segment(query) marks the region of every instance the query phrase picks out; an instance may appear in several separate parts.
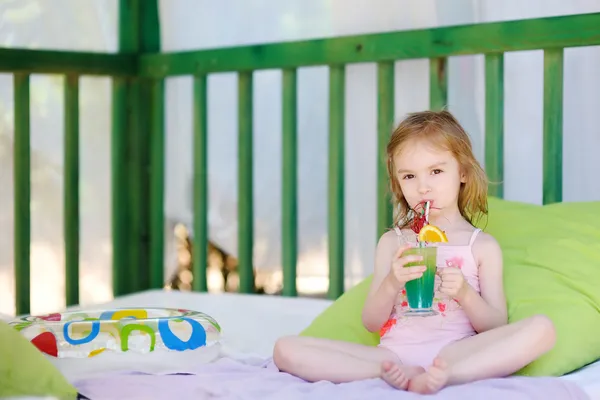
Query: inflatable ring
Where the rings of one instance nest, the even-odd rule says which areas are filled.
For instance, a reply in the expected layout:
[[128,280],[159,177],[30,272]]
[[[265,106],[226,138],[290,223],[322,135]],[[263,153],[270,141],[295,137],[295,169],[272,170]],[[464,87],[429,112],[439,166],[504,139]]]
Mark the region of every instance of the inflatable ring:
[[175,352],[199,350],[218,344],[221,338],[221,328],[215,320],[206,314],[192,310],[163,308],[127,308],[119,309],[65,312],[38,316],[27,316],[8,322],[12,327],[19,331],[41,351],[55,358],[81,358],[92,357],[105,352],[124,353],[128,352],[145,353],[161,351]]

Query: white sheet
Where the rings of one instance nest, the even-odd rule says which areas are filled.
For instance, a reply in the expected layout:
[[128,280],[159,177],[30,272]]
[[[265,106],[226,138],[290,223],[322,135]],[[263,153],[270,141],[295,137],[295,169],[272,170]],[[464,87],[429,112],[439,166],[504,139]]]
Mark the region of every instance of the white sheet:
[[592,400],[600,400],[600,360],[583,368],[568,375],[563,376],[562,379],[566,379],[576,383],[589,395]]
[[[87,307],[87,309],[96,309],[122,307],[167,307],[188,308],[204,312],[215,318],[223,328],[222,354],[238,358],[258,357],[263,358],[271,356],[273,346],[277,338],[284,335],[296,334],[309,325],[311,321],[331,303],[330,301],[304,298],[287,298],[261,295],[211,294],[154,290],[121,297],[108,303]],[[56,364],[69,380],[73,381],[84,377],[127,367],[121,360],[113,361],[114,358],[97,356],[91,359],[75,360],[61,360]],[[157,353],[143,356],[143,363],[136,363],[137,368],[159,372],[173,371],[189,363],[197,363],[199,358],[186,357],[184,352],[172,357]],[[561,377],[578,384],[594,400],[600,400],[600,360],[574,373]]]

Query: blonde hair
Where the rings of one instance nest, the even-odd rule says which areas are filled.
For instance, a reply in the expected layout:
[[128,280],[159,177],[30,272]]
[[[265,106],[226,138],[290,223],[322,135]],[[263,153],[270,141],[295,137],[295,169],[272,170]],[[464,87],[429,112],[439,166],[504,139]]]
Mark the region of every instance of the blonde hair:
[[458,199],[458,208],[462,216],[472,224],[482,216],[488,213],[487,199],[488,181],[486,174],[473,154],[471,142],[468,135],[453,115],[449,111],[423,111],[409,114],[398,126],[392,134],[387,147],[387,168],[391,186],[392,200],[395,212],[394,225],[404,228],[410,225],[413,210],[411,210],[403,194],[395,172],[397,168],[394,165],[393,157],[404,148],[407,143],[416,140],[425,140],[439,148],[450,151],[456,159],[465,178],[465,182],[461,184]]

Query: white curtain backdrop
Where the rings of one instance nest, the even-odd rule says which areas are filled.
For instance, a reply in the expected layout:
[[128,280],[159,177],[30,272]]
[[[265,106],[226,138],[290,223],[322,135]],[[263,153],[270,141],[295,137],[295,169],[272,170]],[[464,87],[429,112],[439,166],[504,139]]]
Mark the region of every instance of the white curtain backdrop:
[[[253,1],[163,0],[161,5],[163,51],[174,51],[395,30],[595,12],[600,12],[600,0],[534,0],[528,1],[424,0],[419,2],[383,0],[257,0]],[[62,235],[63,114],[62,77],[35,75],[32,80],[32,313],[56,310],[64,306],[64,263]],[[111,299],[110,188],[110,79],[84,77],[81,86],[81,218],[82,222],[81,287],[82,304],[94,303]],[[360,64],[347,67],[346,106],[346,285],[352,285],[371,272],[376,238],[376,162],[376,77],[374,64]],[[299,69],[299,284],[302,291],[325,290],[327,282],[327,70],[324,66]],[[0,46],[74,50],[116,51],[117,0],[7,0],[0,2]],[[505,198],[539,204],[542,197],[542,51],[508,53],[505,58]],[[595,113],[600,107],[600,50],[593,48],[566,49],[564,103],[564,201],[600,200],[600,181],[595,161],[600,151],[600,140]],[[280,269],[281,155],[280,72],[262,71],[255,73],[254,115],[255,227],[255,265],[261,269]],[[228,251],[237,254],[237,160],[236,75],[220,74],[209,77],[209,134],[210,238]],[[166,92],[167,156],[165,217],[167,232],[176,221],[192,225],[191,78],[169,78]],[[0,75],[0,185],[0,220],[4,232],[0,237],[0,312],[14,314],[12,153],[13,133],[12,79],[8,74]],[[471,134],[479,160],[483,160],[484,94],[482,56],[451,57],[449,69],[449,106]],[[428,107],[428,64],[425,59],[396,63],[396,121],[408,112]],[[175,262],[169,235],[164,272],[172,272]]]

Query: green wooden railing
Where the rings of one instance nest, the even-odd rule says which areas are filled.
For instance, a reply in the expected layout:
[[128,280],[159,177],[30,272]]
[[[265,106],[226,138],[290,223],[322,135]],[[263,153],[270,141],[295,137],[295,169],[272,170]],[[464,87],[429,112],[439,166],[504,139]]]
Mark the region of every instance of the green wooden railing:
[[[328,209],[330,298],[336,298],[344,291],[344,114],[345,66],[352,63],[377,62],[377,130],[378,134],[377,235],[390,225],[392,215],[385,169],[385,145],[393,128],[394,114],[394,61],[421,58],[430,59],[430,108],[439,109],[447,104],[447,57],[472,54],[485,54],[485,166],[490,179],[501,184],[490,186],[490,194],[503,197],[503,167],[504,52],[541,49],[544,53],[543,136],[543,203],[562,201],[562,108],[564,47],[600,45],[600,14],[592,14],[362,35],[316,40],[169,53],[160,53],[157,2],[130,0],[120,0],[119,54],[107,54],[11,49],[0,49],[0,71],[14,73],[15,121],[15,231],[16,297],[17,314],[29,312],[30,284],[29,248],[30,244],[30,123],[29,78],[32,73],[59,73],[65,75],[65,193],[66,300],[69,305],[79,302],[79,224],[78,79],[84,75],[105,75],[113,78],[112,173],[112,197],[113,284],[115,296],[163,285],[164,123],[163,78],[180,75],[193,75],[194,238],[193,247],[195,260],[207,260],[207,189],[207,76],[219,72],[238,72],[238,179],[239,257],[240,291],[247,294],[253,290],[252,260],[253,256],[253,72],[262,69],[282,69],[283,157],[282,237],[283,295],[296,297],[297,220],[297,68],[324,64],[329,67],[329,126]],[[193,290],[207,291],[206,262],[194,262]]]

